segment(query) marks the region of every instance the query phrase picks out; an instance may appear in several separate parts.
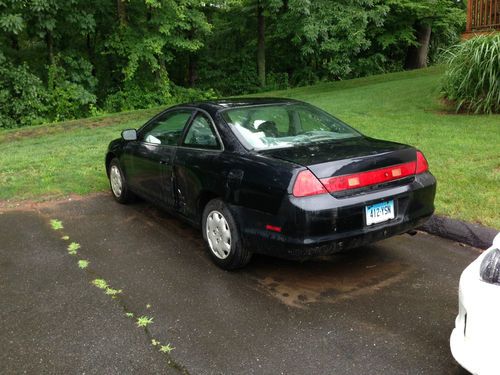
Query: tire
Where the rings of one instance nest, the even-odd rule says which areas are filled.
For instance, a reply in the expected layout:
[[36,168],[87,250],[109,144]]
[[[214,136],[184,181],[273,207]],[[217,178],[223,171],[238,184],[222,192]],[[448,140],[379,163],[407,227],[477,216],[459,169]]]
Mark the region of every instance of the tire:
[[239,233],[239,228],[233,216],[223,201],[219,199],[213,199],[204,208],[202,219],[202,227],[203,237],[206,243],[208,252],[213,262],[222,269],[231,270],[241,268],[247,265],[251,259],[252,253],[243,246]]
[[111,192],[116,201],[120,203],[125,204],[133,201],[134,197],[132,193],[129,189],[121,167],[117,158],[113,158],[110,163],[108,173],[110,185]]

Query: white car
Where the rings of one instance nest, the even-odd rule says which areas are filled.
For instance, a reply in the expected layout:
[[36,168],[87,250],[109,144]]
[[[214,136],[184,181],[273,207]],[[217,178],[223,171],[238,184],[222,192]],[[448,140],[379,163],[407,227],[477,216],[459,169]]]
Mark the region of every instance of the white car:
[[497,321],[500,316],[500,232],[493,241],[493,245],[465,269],[460,278],[459,295],[459,313],[455,322],[455,327],[451,335],[450,344],[453,356],[460,365],[473,374],[486,375],[500,375],[500,366],[498,360],[500,353],[499,349],[500,339],[500,326]]

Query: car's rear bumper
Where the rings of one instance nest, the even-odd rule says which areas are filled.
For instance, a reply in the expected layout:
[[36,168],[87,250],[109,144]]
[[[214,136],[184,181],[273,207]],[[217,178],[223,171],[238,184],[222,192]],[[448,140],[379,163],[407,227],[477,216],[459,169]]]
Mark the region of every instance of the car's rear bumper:
[[245,238],[245,245],[249,247],[253,252],[287,258],[294,258],[298,259],[326,255],[331,255],[345,250],[362,246],[400,234],[405,233],[421,225],[427,221],[429,216],[409,221],[404,221],[397,224],[389,224],[372,230],[368,230],[363,233],[352,232],[348,232],[329,240],[319,242],[303,243],[288,240],[282,236],[276,235],[268,235],[264,241],[262,235],[247,235]]
[[[239,207],[231,207],[241,225],[241,233],[244,243],[254,252],[289,258],[299,258],[332,254],[347,249],[367,244],[409,231],[423,224],[434,213],[434,200],[437,182],[429,172],[418,176],[409,184],[344,198],[336,198],[328,194],[302,198],[288,196],[275,216],[258,211]],[[365,206],[393,199],[396,209],[396,217],[392,220],[367,227],[365,220]],[[281,229],[281,233],[265,229],[268,224]]]

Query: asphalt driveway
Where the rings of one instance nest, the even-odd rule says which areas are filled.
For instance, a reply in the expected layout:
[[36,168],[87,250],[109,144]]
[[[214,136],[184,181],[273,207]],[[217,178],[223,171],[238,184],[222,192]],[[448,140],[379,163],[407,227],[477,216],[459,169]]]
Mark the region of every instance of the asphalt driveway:
[[[89,198],[16,210],[0,211],[0,373],[92,373],[289,374],[463,374],[450,355],[448,340],[456,312],[458,279],[462,269],[478,255],[478,251],[440,238],[420,233],[415,236],[403,235],[335,257],[302,263],[257,256],[246,269],[232,273],[221,271],[210,262],[198,231],[144,203],[121,206],[106,194]],[[122,293],[109,294],[91,284],[96,279],[104,279],[111,289]],[[136,326],[140,315],[154,319],[146,328]],[[70,255],[67,249],[71,241],[80,244],[76,254]],[[60,220],[64,228],[56,230],[51,227],[50,219]],[[78,260],[90,261],[87,269],[78,268]]]

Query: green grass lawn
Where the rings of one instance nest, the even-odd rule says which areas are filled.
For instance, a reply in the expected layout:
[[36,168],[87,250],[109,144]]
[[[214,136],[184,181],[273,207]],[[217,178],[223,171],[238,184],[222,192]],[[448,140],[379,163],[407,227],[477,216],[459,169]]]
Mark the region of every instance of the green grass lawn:
[[[477,222],[500,229],[500,116],[465,116],[446,112],[439,102],[439,82],[442,72],[440,67],[417,71],[397,73],[268,93],[263,95],[287,97],[303,100],[318,106],[342,119],[369,136],[411,144],[421,149],[427,157],[432,171],[438,180],[437,213],[463,220]],[[125,113],[63,123],[0,132],[0,200],[40,200],[68,195],[72,193],[82,194],[108,189],[103,164],[104,152],[109,141],[119,135],[121,129],[138,126],[160,109]]]

